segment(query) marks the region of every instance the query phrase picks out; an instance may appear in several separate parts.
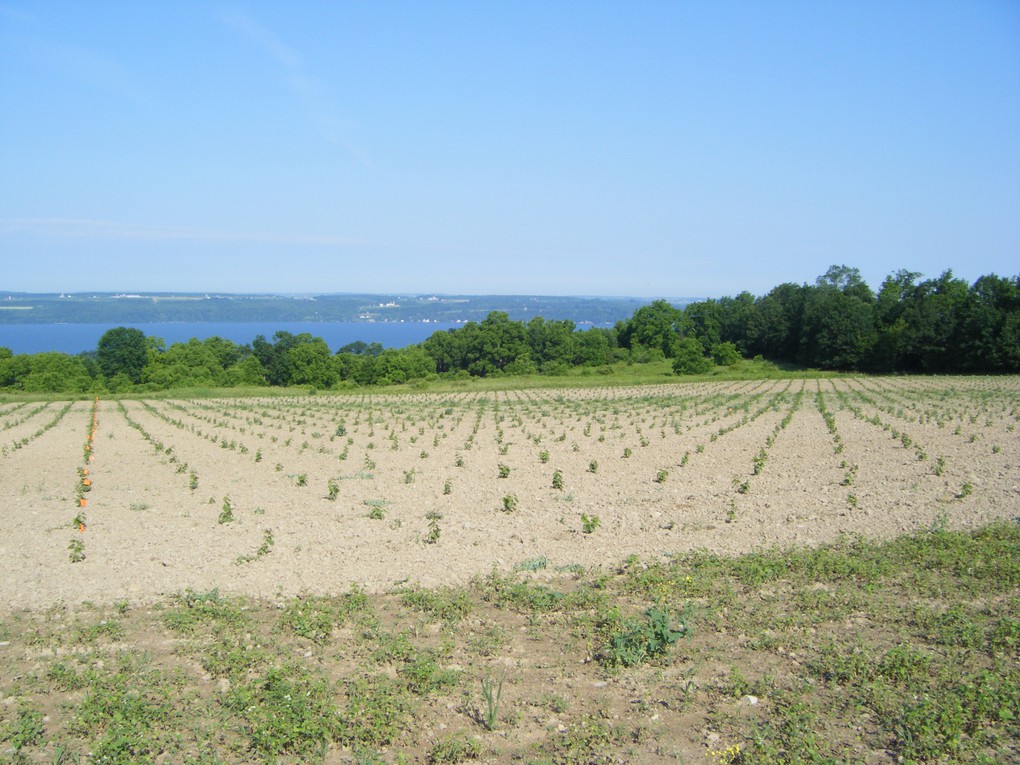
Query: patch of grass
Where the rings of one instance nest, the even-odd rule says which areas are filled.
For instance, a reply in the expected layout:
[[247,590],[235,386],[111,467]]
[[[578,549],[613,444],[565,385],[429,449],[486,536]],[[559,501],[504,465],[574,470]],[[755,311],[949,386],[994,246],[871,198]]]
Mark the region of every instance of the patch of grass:
[[279,667],[273,667],[263,674],[231,688],[226,695],[225,706],[239,720],[248,753],[261,760],[273,760],[283,754],[303,758],[320,758],[325,752],[329,743],[339,736],[338,713],[332,690],[327,679],[299,663],[290,663]]
[[424,614],[434,620],[450,623],[457,623],[471,613],[473,606],[467,590],[446,587],[435,589],[414,588],[404,591],[401,595],[401,601],[404,605]]
[[323,644],[329,641],[334,630],[351,617],[367,609],[368,599],[364,591],[353,586],[348,593],[340,596],[302,596],[291,600],[284,608],[280,616],[279,623],[280,628],[318,644]]
[[[0,761],[21,762],[322,762],[450,762],[491,759],[549,765],[616,762],[838,763],[868,758],[868,751],[905,764],[1013,762],[1020,743],[1020,523],[998,523],[966,534],[937,523],[928,531],[878,543],[851,536],[813,549],[767,549],[735,558],[701,551],[629,560],[610,570],[554,567],[542,558],[525,559],[514,572],[496,571],[465,588],[412,588],[397,592],[263,600],[190,590],[153,604],[89,604],[2,613],[0,626]],[[482,677],[489,680],[496,734],[489,734]],[[502,667],[510,668],[500,695],[496,684]],[[718,734],[706,747],[704,730]]]

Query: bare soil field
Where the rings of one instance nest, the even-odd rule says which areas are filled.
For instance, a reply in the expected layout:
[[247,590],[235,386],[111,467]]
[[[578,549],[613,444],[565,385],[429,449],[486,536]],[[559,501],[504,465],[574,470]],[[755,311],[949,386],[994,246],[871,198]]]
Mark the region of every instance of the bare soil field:
[[297,398],[98,401],[0,404],[0,514],[5,532],[0,543],[0,587],[7,608],[36,608],[58,603],[146,603],[189,589],[267,598],[348,592],[352,583],[378,593],[409,583],[428,587],[455,585],[541,557],[552,571],[571,566],[615,566],[634,554],[648,561],[695,548],[735,554],[773,546],[816,545],[850,534],[877,540],[931,527],[972,528],[1020,514],[1020,378],[854,378],[671,384],[651,387],[396,395],[312,395]]

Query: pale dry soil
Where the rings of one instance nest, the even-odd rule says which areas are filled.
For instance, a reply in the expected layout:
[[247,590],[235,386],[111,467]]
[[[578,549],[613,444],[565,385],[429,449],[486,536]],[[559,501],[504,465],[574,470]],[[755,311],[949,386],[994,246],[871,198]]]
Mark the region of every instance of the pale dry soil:
[[[648,561],[695,548],[735,554],[766,547],[825,543],[845,534],[884,538],[937,525],[966,529],[1020,515],[1020,378],[863,378],[671,384],[653,387],[404,395],[319,395],[288,399],[138,400],[0,405],[0,520],[0,591],[7,608],[37,608],[59,603],[148,603],[188,589],[266,597],[347,592],[352,584],[383,593],[403,584],[454,585],[541,556],[550,572],[566,566],[615,566],[634,554]],[[81,468],[91,480],[84,509],[78,500]],[[81,547],[85,559],[72,562],[71,544]],[[562,488],[553,488],[554,470],[562,475]],[[83,510],[84,527],[73,526]]]

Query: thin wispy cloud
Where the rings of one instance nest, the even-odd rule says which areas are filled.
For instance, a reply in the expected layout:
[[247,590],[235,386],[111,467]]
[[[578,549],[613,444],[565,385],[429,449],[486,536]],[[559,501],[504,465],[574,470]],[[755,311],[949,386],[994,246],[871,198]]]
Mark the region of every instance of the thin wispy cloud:
[[371,165],[370,159],[365,151],[350,140],[349,135],[353,123],[344,117],[335,105],[331,91],[323,81],[307,71],[303,58],[298,51],[280,40],[276,35],[242,11],[234,9],[221,13],[221,20],[236,33],[247,40],[273,59],[284,73],[286,81],[312,123],[325,140],[343,148],[365,165]]
[[0,219],[0,235],[7,236],[25,235],[64,238],[120,240],[219,242],[259,243],[297,245],[365,246],[368,242],[354,238],[332,235],[299,235],[262,232],[214,231],[181,227],[140,225],[106,220],[55,218],[24,218],[20,219]]

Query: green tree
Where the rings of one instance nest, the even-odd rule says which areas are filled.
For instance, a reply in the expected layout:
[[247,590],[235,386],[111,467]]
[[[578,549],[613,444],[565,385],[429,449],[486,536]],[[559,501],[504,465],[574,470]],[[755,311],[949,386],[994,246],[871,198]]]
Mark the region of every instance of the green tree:
[[723,311],[720,302],[711,299],[688,304],[684,310],[688,331],[701,342],[704,347],[710,347],[722,341],[722,327]]
[[805,365],[824,369],[847,370],[858,370],[864,361],[868,359],[874,340],[873,312],[871,304],[829,285],[822,285],[811,290],[805,303],[802,331],[801,362]]
[[143,369],[148,361],[149,344],[144,333],[136,328],[118,327],[109,330],[102,335],[97,345],[97,360],[104,377],[110,379],[119,374],[125,374],[134,384],[141,382]]
[[315,338],[296,343],[287,350],[288,362],[290,372],[289,385],[309,385],[323,389],[331,388],[339,378],[338,372],[332,360],[332,355],[326,342],[320,338]]
[[791,283],[784,283],[774,288],[766,295],[756,301],[748,319],[747,338],[747,355],[761,355],[769,359],[792,361],[797,359],[801,342],[801,333],[806,296],[812,288]]
[[21,378],[17,387],[27,392],[68,393],[82,393],[91,389],[93,381],[82,361],[78,357],[58,352],[47,352],[29,355],[26,373]]
[[155,389],[167,389],[192,386],[217,386],[220,382],[222,370],[213,351],[197,338],[193,338],[184,343],[175,343],[166,351],[150,351],[148,365],[143,369],[142,382]]
[[552,365],[571,363],[571,358],[574,348],[574,337],[576,326],[573,321],[566,320],[556,321],[548,321],[541,317],[536,316],[527,323],[526,328],[531,360],[542,368]]
[[574,365],[592,367],[608,365],[612,360],[611,345],[608,331],[598,328],[592,328],[574,334],[574,352],[571,360]]
[[258,358],[253,355],[248,355],[226,370],[225,385],[233,387],[258,387],[268,385],[266,372]]
[[621,346],[632,349],[643,348],[660,351],[667,359],[675,356],[680,338],[688,331],[688,324],[684,312],[676,308],[664,300],[655,300],[651,304],[639,308],[630,319],[623,323],[618,330],[618,335]]
[[966,300],[961,309],[960,348],[961,352],[960,365],[962,370],[970,372],[1020,372],[1020,295],[1020,277],[1008,279],[988,274],[979,278],[970,289]]
[[735,344],[731,342],[716,343],[711,347],[710,354],[715,364],[719,366],[732,366],[738,364],[741,360],[741,356]]
[[678,341],[673,366],[674,373],[678,375],[694,375],[707,373],[712,367],[712,361],[705,356],[703,347],[700,341],[691,335]]

